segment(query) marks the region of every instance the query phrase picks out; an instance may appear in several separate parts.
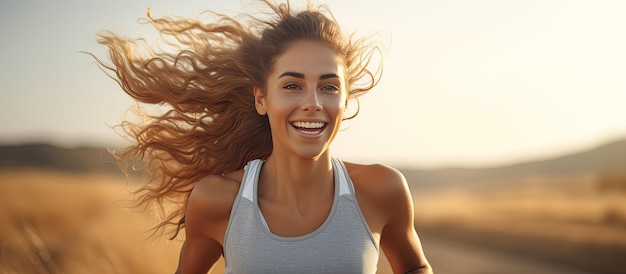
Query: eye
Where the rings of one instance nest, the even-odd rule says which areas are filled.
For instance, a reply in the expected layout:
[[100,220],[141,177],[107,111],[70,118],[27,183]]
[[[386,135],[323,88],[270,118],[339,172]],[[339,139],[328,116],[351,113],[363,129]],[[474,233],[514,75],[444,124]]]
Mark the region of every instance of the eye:
[[285,89],[301,89],[300,86],[294,83],[290,83],[285,85],[282,87]]
[[328,84],[330,85],[325,85],[321,87],[322,92],[323,91],[330,92],[335,92],[339,91],[339,88],[335,85]]

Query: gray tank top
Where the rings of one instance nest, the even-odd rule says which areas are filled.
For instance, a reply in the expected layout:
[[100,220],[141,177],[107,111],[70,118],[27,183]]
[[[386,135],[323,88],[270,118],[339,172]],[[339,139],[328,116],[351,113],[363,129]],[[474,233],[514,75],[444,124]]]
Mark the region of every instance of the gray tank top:
[[224,254],[226,265],[225,273],[375,273],[379,254],[379,248],[359,208],[354,192],[354,188],[343,163],[333,157],[332,162],[335,183],[334,200],[329,216],[319,228],[308,234],[295,237],[284,237],[273,234],[269,229],[259,208],[257,200],[257,183],[264,160],[251,160],[246,166],[238,194],[232,209],[224,241]]

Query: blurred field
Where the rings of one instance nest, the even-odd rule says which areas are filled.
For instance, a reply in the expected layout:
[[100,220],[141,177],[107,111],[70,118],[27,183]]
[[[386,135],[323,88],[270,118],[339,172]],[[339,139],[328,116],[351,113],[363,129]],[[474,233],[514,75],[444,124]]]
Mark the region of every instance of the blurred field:
[[51,171],[31,170],[8,171],[4,170],[0,172],[0,273],[174,273],[181,242],[164,240],[154,241],[141,241],[149,235],[144,233],[151,223],[145,216],[136,214],[124,208],[119,200],[127,193],[123,177],[112,175],[77,174]]
[[415,193],[415,200],[417,225],[423,237],[436,237],[458,242],[490,248],[515,255],[569,266],[587,273],[625,273],[626,269],[626,205],[626,172],[613,171],[600,174],[592,174],[573,176],[516,178],[511,181],[491,184],[487,187],[460,187],[441,189]]

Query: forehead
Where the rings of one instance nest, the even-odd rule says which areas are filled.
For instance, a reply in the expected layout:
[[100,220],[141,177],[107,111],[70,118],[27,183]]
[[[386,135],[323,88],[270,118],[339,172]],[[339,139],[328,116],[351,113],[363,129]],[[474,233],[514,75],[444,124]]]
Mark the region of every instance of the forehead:
[[272,75],[279,75],[286,71],[302,73],[306,76],[313,76],[331,73],[336,74],[343,78],[343,70],[341,64],[341,60],[334,50],[322,43],[317,41],[297,41],[287,47],[283,54],[278,56],[274,65]]

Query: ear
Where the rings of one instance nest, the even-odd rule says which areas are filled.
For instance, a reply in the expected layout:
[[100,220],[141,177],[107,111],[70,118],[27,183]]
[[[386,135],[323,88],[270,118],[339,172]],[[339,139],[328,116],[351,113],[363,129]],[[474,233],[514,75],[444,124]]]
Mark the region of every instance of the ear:
[[255,106],[256,110],[259,115],[266,115],[267,113],[266,109],[265,96],[260,88],[255,86],[253,89],[253,92],[255,100]]

